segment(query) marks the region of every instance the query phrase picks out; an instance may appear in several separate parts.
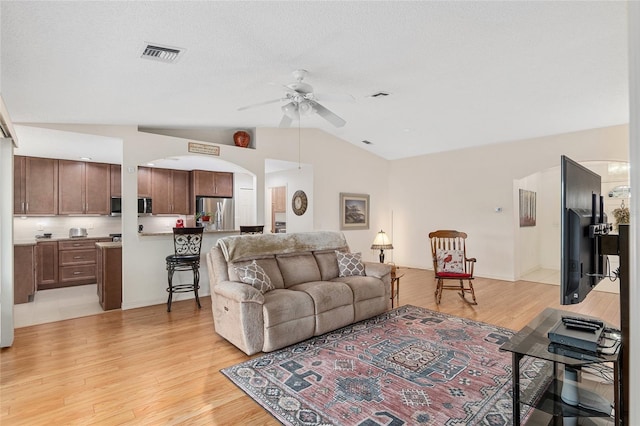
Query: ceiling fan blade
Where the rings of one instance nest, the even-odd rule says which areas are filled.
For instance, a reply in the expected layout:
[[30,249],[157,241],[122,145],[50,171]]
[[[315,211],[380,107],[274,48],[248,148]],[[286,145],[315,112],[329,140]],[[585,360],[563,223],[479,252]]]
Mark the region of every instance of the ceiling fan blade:
[[355,102],[355,97],[349,94],[330,94],[324,93],[326,94],[315,94],[315,100],[323,102]]
[[324,118],[336,127],[341,127],[345,125],[346,121],[320,104],[316,102],[310,101],[312,104],[314,109],[316,110],[317,114]]
[[256,107],[274,103],[279,102],[283,99],[278,98],[280,99],[276,99],[258,103],[241,107],[236,110],[240,111]]
[[292,119],[285,114],[284,114],[281,121],[279,125],[280,128],[286,128],[290,127],[291,123],[292,123]]

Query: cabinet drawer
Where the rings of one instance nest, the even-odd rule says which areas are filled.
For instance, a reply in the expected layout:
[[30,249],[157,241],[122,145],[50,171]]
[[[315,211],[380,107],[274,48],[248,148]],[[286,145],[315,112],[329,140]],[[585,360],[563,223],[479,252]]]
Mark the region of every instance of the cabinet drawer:
[[59,251],[59,265],[62,266],[92,264],[96,264],[96,251],[94,247],[93,249],[65,250]]
[[96,268],[95,264],[91,265],[69,266],[59,267],[59,278],[61,282],[71,282],[80,281],[90,283],[96,283]]
[[84,239],[80,240],[74,240],[58,241],[58,250],[66,250],[89,249],[95,249],[95,243],[99,240],[93,239]]

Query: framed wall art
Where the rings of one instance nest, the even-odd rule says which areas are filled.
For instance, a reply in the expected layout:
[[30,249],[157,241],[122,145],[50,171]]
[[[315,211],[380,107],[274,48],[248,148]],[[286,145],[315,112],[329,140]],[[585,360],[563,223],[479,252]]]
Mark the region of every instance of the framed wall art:
[[527,227],[536,225],[536,192],[520,189],[519,192],[519,211],[520,227]]
[[340,230],[365,230],[369,229],[369,194],[340,193]]

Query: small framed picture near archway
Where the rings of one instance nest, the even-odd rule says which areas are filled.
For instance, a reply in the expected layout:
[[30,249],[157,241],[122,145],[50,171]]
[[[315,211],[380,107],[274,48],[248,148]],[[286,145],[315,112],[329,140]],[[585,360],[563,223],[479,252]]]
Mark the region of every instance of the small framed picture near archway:
[[340,193],[340,230],[365,230],[369,229],[369,194]]
[[528,227],[536,225],[536,192],[520,189],[519,190],[519,217],[520,227]]

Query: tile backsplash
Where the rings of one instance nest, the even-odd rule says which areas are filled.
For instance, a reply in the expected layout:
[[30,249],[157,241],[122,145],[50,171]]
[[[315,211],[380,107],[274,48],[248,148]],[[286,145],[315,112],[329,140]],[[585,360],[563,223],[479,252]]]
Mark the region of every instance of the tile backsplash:
[[33,239],[37,235],[41,235],[45,233],[51,233],[53,238],[64,238],[69,236],[69,229],[74,227],[87,228],[88,237],[103,237],[113,233],[122,233],[121,220],[119,217],[101,216],[48,216],[46,217],[14,217],[14,240],[16,241]]

